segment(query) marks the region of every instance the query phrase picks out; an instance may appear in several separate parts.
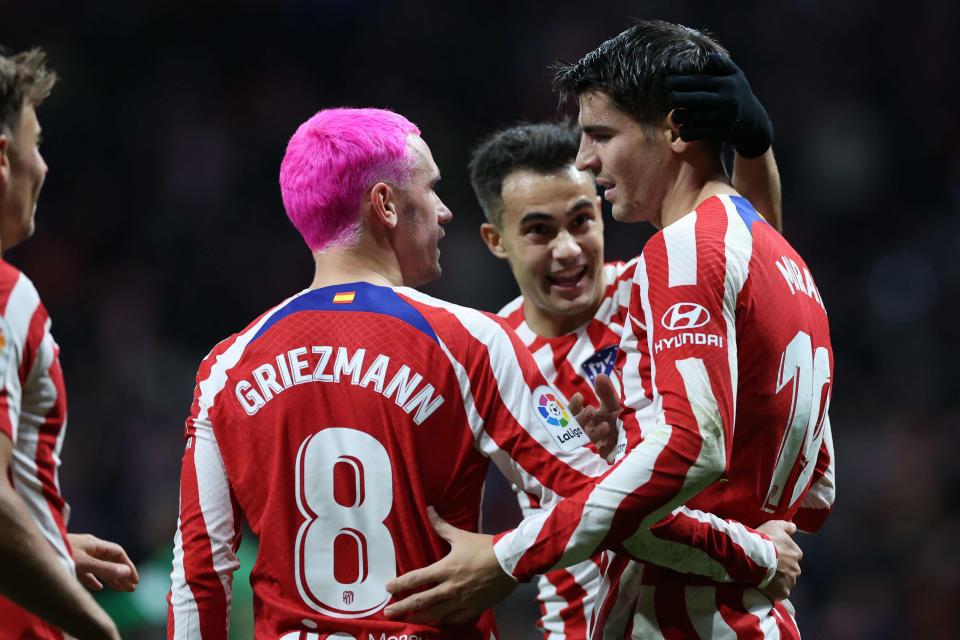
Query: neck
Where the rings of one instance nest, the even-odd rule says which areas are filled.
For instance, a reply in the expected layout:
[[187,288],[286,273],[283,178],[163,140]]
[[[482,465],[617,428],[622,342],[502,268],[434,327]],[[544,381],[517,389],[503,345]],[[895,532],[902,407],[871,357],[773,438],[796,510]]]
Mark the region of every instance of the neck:
[[314,254],[315,268],[315,276],[309,288],[313,289],[351,282],[366,282],[382,286],[404,286],[398,265],[393,260],[379,259],[375,253],[365,252],[360,245],[348,248],[330,248]]
[[713,196],[721,194],[739,195],[731,185],[718,158],[711,154],[695,153],[680,163],[677,174],[664,199],[661,211],[660,228],[666,227],[693,211],[704,201]]

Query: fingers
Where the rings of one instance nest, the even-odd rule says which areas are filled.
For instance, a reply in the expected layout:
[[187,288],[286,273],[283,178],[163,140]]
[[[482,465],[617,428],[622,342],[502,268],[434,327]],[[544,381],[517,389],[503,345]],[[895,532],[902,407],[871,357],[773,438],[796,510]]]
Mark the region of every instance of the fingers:
[[569,401],[568,405],[568,409],[575,417],[583,408],[583,396],[581,392],[576,392]]
[[452,545],[453,541],[461,530],[451,525],[438,515],[433,506],[427,506],[427,512],[430,523],[439,536]]
[[[442,573],[442,566],[443,560],[420,569],[414,570],[395,578],[387,583],[385,588],[388,593],[395,594],[415,589],[429,583],[434,583],[442,581],[445,577]],[[411,596],[405,600],[409,600],[415,596]],[[422,594],[416,594],[416,596],[422,596]]]
[[80,581],[89,589],[93,591],[101,591],[103,588],[103,584],[91,573],[83,573],[78,576]]
[[601,403],[601,407],[603,411],[619,411],[620,407],[620,400],[615,387],[609,376],[601,373],[596,376],[594,386],[596,392]]
[[795,523],[791,522],[786,522],[784,529],[788,535],[792,535],[797,532],[797,527]]
[[729,57],[716,53],[709,53],[702,72],[717,75],[728,75],[741,72],[740,68]]

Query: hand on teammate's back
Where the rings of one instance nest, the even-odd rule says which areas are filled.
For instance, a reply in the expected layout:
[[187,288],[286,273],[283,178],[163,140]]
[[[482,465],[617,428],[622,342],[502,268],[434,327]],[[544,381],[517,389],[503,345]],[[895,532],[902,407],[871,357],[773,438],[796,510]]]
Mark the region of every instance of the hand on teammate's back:
[[403,618],[410,622],[424,624],[459,623],[468,622],[505,598],[515,589],[518,583],[514,578],[503,571],[493,551],[492,536],[474,533],[456,528],[442,519],[430,506],[428,512],[431,524],[440,536],[451,545],[451,550],[444,558],[427,567],[409,572],[387,583],[386,590],[392,594],[396,594],[434,583],[434,587],[411,595],[387,607],[384,614],[391,619]]
[[778,565],[776,574],[772,582],[759,590],[775,602],[788,598],[801,572],[799,562],[803,555],[802,551],[791,536],[798,529],[794,523],[781,520],[772,520],[765,523],[756,529],[769,536],[774,543],[778,553]]
[[617,421],[621,406],[615,387],[609,377],[605,374],[597,374],[594,384],[595,391],[601,402],[600,407],[594,407],[583,404],[583,395],[578,392],[571,398],[568,407],[570,411],[597,449],[601,456],[609,460],[610,454],[614,452],[618,441],[618,430]]
[[118,544],[100,539],[90,534],[68,534],[75,562],[78,579],[91,590],[98,591],[103,589],[102,581],[115,591],[134,591],[139,581],[138,572],[122,547]]
[[668,92],[668,109],[675,109],[672,120],[679,126],[681,138],[686,141],[705,139],[722,140],[734,144],[738,154],[746,159],[763,155],[773,142],[773,126],[764,108],[754,94],[746,77],[731,59],[711,52],[701,74],[679,75],[668,76],[665,81]]

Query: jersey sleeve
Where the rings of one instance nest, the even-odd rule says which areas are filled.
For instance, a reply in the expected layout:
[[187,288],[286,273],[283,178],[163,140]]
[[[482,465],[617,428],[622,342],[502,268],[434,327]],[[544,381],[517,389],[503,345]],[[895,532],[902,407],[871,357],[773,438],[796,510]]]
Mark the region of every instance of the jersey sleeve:
[[19,375],[21,353],[21,347],[6,318],[0,315],[0,364],[0,431],[16,443],[18,426],[21,408],[22,387]]
[[821,527],[832,510],[835,498],[835,459],[829,415],[824,422],[824,433],[818,456],[811,486],[802,499],[799,510],[794,517],[794,521],[799,529],[806,532],[815,532]]
[[[725,471],[732,435],[736,370],[735,317],[736,299],[747,273],[724,267],[725,252],[721,234],[719,244],[697,243],[692,222],[679,221],[650,240],[636,269],[630,304],[629,327],[645,327],[645,334],[626,330],[621,345],[627,363],[641,348],[637,341],[646,339],[650,357],[650,382],[656,421],[645,430],[644,439],[596,483],[557,505],[550,513],[523,520],[517,528],[495,538],[495,552],[504,569],[519,579],[586,559],[602,547],[630,554],[622,544],[642,529],[651,527],[719,477]],[[624,378],[641,374],[625,369]]]
[[175,536],[171,592],[168,596],[168,613],[167,634],[168,640],[204,639],[227,639],[229,622],[233,573],[240,566],[236,553],[240,543],[240,524],[239,509],[230,489],[225,468],[210,419],[198,385],[190,417],[186,420],[186,448],[182,462],[178,527]]

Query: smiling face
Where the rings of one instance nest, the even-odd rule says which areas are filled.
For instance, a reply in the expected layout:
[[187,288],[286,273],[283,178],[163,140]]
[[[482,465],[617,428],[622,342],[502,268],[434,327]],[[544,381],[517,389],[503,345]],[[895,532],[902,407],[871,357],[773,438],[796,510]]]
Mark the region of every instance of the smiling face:
[[524,298],[524,311],[527,324],[540,335],[548,337],[570,332],[591,318],[602,301],[605,284],[602,278],[603,254],[603,224],[594,182],[589,174],[570,167],[546,174],[522,168],[507,175],[502,184],[503,215],[500,229],[489,223],[483,225],[482,232],[491,252],[508,261]]
[[438,245],[444,234],[442,226],[452,219],[452,214],[436,194],[435,188],[440,179],[440,172],[426,143],[416,133],[407,136],[407,153],[413,160],[413,172],[408,185],[398,191],[398,214],[395,241],[395,250],[400,269],[403,285],[411,287],[417,287],[438,279],[441,272],[439,261],[440,251]]
[[40,153],[40,128],[33,105],[25,104],[16,129],[9,135],[0,135],[0,171],[2,175],[2,191],[0,195],[0,242],[4,251],[30,237],[34,230],[34,219],[38,197],[48,169]]
[[604,91],[590,89],[579,96],[580,113],[579,120],[583,132],[576,162],[577,169],[590,172],[595,176],[597,185],[605,187],[604,198],[611,203],[614,219],[624,222],[648,221],[661,228],[661,208],[670,182],[667,178],[673,157],[670,146],[670,130],[643,125],[617,106]]

